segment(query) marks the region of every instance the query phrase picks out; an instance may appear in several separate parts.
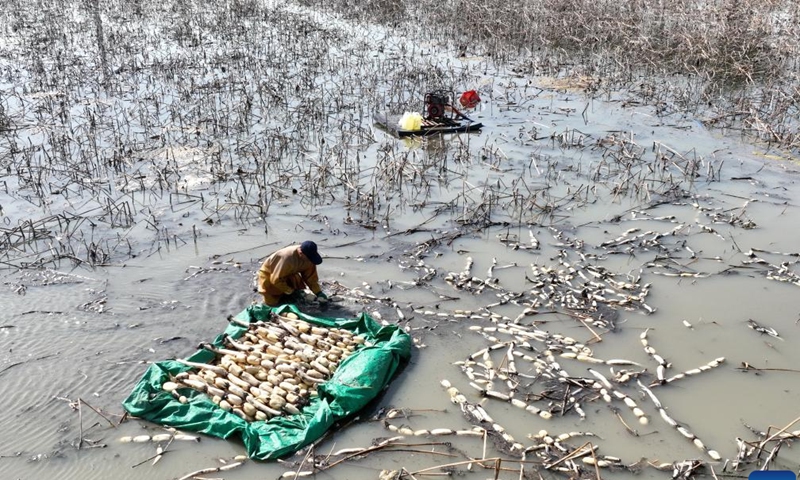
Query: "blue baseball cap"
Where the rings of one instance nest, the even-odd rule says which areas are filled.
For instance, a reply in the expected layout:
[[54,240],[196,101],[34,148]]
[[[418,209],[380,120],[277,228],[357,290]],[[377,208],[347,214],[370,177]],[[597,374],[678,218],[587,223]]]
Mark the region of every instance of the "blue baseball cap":
[[315,242],[306,240],[300,246],[301,251],[313,264],[318,265],[322,263],[322,259],[317,250],[317,246]]

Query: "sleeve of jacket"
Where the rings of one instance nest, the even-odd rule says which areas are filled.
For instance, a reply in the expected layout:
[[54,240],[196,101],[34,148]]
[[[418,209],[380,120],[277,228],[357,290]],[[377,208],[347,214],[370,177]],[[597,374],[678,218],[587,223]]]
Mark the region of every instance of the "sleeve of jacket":
[[301,274],[304,281],[310,290],[316,295],[321,291],[321,288],[318,282],[319,282],[317,269],[315,265],[311,264],[310,266],[302,271]]

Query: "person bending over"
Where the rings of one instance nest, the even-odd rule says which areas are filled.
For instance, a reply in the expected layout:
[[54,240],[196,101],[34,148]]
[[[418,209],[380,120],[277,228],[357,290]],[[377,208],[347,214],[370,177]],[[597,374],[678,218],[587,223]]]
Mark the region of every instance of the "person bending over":
[[312,241],[304,241],[299,245],[295,245],[283,248],[274,252],[262,263],[257,275],[257,291],[262,294],[265,304],[273,307],[285,303],[298,303],[303,297],[303,292],[307,286],[321,301],[326,301],[327,297],[320,287],[317,270],[317,265],[322,264],[322,259],[317,250],[317,245]]

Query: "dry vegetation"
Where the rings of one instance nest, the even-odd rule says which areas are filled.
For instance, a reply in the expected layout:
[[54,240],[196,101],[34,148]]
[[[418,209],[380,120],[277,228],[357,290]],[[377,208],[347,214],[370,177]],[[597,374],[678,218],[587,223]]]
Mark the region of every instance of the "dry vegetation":
[[702,114],[709,125],[738,129],[764,141],[794,148],[800,146],[797,130],[799,89],[797,76],[800,71],[800,5],[790,0],[761,1],[747,0],[724,0],[700,2],[686,0],[649,2],[638,0],[606,1],[578,0],[515,0],[503,2],[478,3],[459,0],[449,2],[386,0],[343,4],[308,0],[316,8],[336,8],[347,16],[390,24],[408,30],[410,39],[431,37],[447,42],[463,53],[492,56],[499,63],[510,62],[522,74],[555,76],[580,74],[595,77],[601,86],[600,92],[625,89],[652,104],[662,104],[665,111],[688,111]]
[[[536,81],[536,75],[577,78],[591,96],[621,96],[658,106],[659,116],[694,111],[709,124],[738,130],[784,147],[797,147],[797,97],[798,8],[793,2],[572,2],[534,1],[497,3],[372,1],[349,4],[310,2],[311,10],[279,2],[234,0],[223,2],[84,0],[10,0],[0,19],[0,182],[0,189],[10,200],[3,202],[4,225],[0,225],[1,262],[12,268],[39,266],[63,260],[94,265],[190,243],[201,227],[231,220],[245,224],[266,219],[275,204],[296,198],[309,215],[328,205],[342,205],[346,224],[374,228],[408,209],[450,214],[461,224],[491,224],[498,221],[541,222],[567,206],[595,201],[596,187],[556,193],[559,167],[554,159],[535,155],[526,171],[543,173],[541,186],[501,182],[465,187],[477,164],[496,169],[508,158],[496,145],[445,144],[424,153],[375,138],[370,114],[377,105],[395,112],[418,106],[424,92],[434,87],[457,88],[476,82],[476,74],[415,48],[415,37],[439,40],[464,56],[483,55],[487,69],[511,66],[517,75]],[[560,148],[602,148],[605,153],[596,165],[577,167],[577,175],[608,188],[601,194],[648,196],[682,191],[676,184],[704,173],[710,181],[718,178],[718,167],[701,158],[659,147],[652,152],[623,138],[593,139],[570,129],[543,138],[535,127],[518,135],[515,142],[527,149],[543,139]],[[393,36],[363,26],[370,22],[386,24]],[[507,98],[526,102],[525,92],[507,89]],[[347,22],[326,14],[336,7]]]
[[5,223],[0,231],[0,246],[8,267],[39,266],[62,260],[99,265],[119,258],[187,244],[198,231],[177,216],[200,211],[200,218],[191,218],[196,227],[230,219],[247,224],[267,216],[272,205],[293,196],[309,211],[340,198],[356,222],[365,213],[370,224],[378,213],[380,177],[362,181],[365,167],[356,153],[374,143],[370,109],[379,104],[399,108],[414,102],[432,85],[460,83],[463,73],[445,70],[436,63],[407,56],[359,57],[348,53],[376,48],[361,38],[343,39],[347,25],[325,25],[311,13],[268,2],[139,2],[49,0],[38,2],[12,1],[0,22],[0,83],[7,85],[0,92],[0,188],[11,200],[4,202]]

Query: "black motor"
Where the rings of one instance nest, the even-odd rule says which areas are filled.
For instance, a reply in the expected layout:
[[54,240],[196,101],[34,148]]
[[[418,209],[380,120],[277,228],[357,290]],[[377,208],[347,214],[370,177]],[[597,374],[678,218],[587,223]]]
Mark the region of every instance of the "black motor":
[[426,119],[431,120],[442,119],[445,115],[445,108],[451,104],[450,95],[447,91],[437,91],[435,92],[431,92],[426,94],[424,99],[426,112]]

